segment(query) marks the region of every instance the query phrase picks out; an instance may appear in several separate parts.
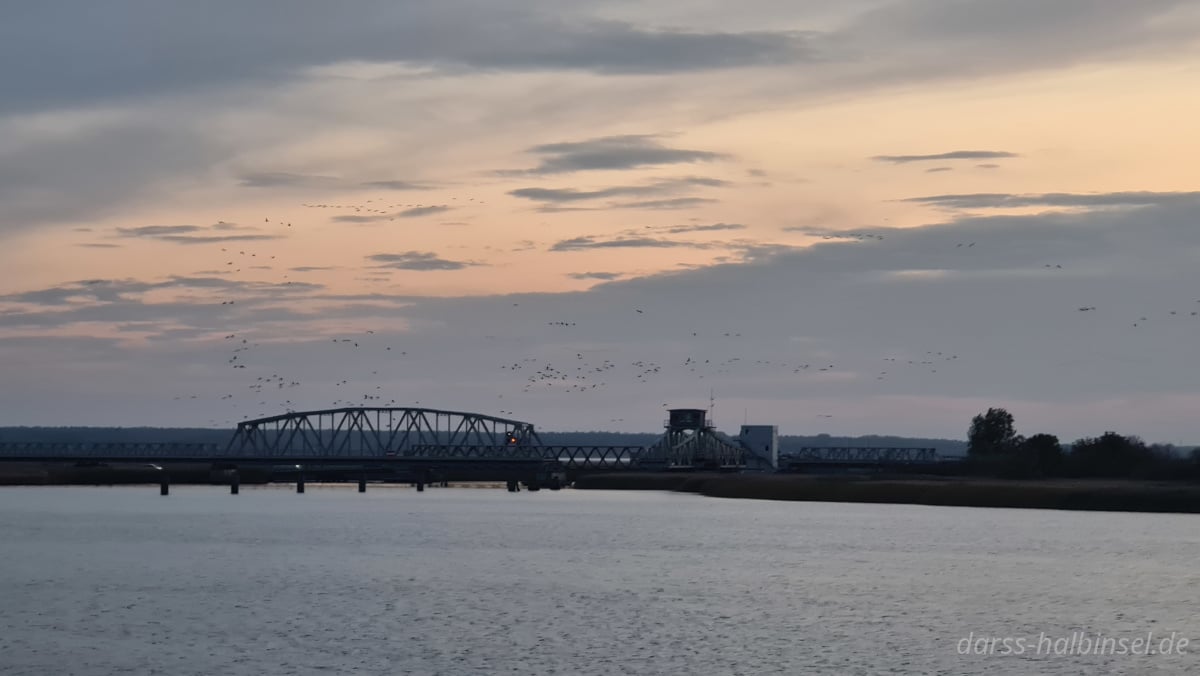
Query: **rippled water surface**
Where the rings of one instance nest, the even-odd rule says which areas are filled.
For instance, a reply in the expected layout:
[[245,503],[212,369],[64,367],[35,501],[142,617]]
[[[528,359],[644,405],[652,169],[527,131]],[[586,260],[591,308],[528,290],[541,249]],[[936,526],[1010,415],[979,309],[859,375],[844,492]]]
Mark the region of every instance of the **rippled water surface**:
[[[173,487],[168,498],[151,486],[112,488],[3,488],[0,497],[0,674],[545,674],[957,674],[1200,673],[1200,516],[724,500],[669,493],[571,491],[509,494],[504,490],[372,488],[364,496],[347,487],[312,487],[302,496],[284,488],[244,488],[237,497],[218,487]],[[960,640],[972,636],[1057,638],[1081,632],[1121,638],[1187,636],[1197,643],[1187,655],[1038,655],[1031,644],[1024,655],[959,655]]]

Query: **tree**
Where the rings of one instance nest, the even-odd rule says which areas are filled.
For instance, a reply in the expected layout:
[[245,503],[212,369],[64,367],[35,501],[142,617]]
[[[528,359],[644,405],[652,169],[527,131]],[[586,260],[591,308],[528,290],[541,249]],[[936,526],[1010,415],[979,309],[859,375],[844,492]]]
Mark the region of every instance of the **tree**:
[[1011,453],[1015,450],[1020,440],[1016,435],[1013,416],[1003,408],[989,408],[986,413],[974,417],[968,433],[968,457],[995,457]]
[[1058,438],[1051,434],[1039,433],[1020,441],[1016,449],[1014,461],[1011,472],[1023,478],[1028,477],[1054,476],[1061,473],[1063,461],[1063,450]]
[[1081,439],[1072,444],[1070,459],[1075,471],[1085,476],[1126,477],[1136,475],[1145,471],[1155,463],[1155,453],[1139,438],[1135,436],[1126,437],[1108,430],[1100,438],[1089,438]]

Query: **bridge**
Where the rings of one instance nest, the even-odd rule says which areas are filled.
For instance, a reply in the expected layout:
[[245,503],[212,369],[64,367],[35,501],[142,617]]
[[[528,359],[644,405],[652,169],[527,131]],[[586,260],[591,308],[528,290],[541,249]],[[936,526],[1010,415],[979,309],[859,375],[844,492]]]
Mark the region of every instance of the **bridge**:
[[935,448],[899,447],[803,447],[795,451],[781,455],[781,465],[791,464],[806,465],[904,465],[936,463],[940,460]]
[[226,445],[187,443],[93,443],[15,442],[0,443],[0,461],[92,465],[116,464],[160,469],[188,465],[206,465],[229,474],[240,468],[272,468],[285,471],[302,486],[305,476],[359,476],[361,489],[367,477],[414,482],[421,490],[425,484],[449,481],[505,481],[511,490],[522,484],[535,489],[542,486],[559,487],[580,471],[606,471],[637,468],[648,450],[640,446],[571,446],[543,444],[532,423],[489,415],[437,409],[392,407],[384,408],[346,407],[334,409],[288,413],[240,422]]
[[[475,413],[425,408],[390,407],[347,407],[312,411],[296,411],[239,422],[227,444],[165,443],[0,443],[0,461],[19,462],[140,465],[153,468],[194,464],[236,475],[238,468],[284,468],[303,486],[304,476],[359,476],[361,490],[367,477],[413,482],[421,489],[426,483],[475,480],[506,481],[511,491],[522,483],[532,488],[568,484],[578,473],[600,471],[741,470],[749,460],[762,461],[741,444],[714,431],[701,409],[672,409],[662,437],[652,446],[545,445],[530,422]],[[795,455],[780,457],[780,466],[794,469],[803,465],[882,465],[933,462],[938,458],[932,449],[805,448]]]

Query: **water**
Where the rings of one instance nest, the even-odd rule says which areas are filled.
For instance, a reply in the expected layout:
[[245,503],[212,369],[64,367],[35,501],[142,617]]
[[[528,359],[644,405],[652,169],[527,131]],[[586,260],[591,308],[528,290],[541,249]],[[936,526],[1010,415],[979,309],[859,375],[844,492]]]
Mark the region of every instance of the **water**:
[[[172,496],[160,497],[156,488],[0,488],[0,674],[504,674],[963,674],[1195,673],[1200,667],[1199,591],[1200,516],[724,500],[669,493],[571,491],[510,494],[502,490],[371,488],[365,496],[351,488],[311,486],[304,496],[285,488],[243,487],[240,497],[218,487],[172,487]],[[1155,642],[1176,632],[1197,642],[1187,655],[1036,654],[1033,643],[1023,655],[959,655],[960,638],[982,636],[1066,639],[1077,631],[1129,640],[1153,632]]]

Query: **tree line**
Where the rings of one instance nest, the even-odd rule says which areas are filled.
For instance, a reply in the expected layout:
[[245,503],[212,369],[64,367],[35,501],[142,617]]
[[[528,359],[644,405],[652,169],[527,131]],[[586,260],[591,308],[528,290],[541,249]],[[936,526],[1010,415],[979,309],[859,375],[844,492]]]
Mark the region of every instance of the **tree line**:
[[1200,480],[1200,448],[1186,453],[1171,444],[1148,444],[1136,436],[1128,436],[1108,431],[1097,437],[1084,437],[1064,446],[1054,434],[1041,433],[1026,437],[1017,433],[1013,415],[1003,408],[989,408],[986,412],[975,416],[968,431],[967,466],[973,473],[1018,478],[1057,477],[1083,477]]

